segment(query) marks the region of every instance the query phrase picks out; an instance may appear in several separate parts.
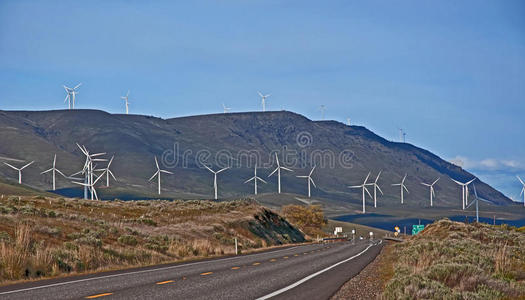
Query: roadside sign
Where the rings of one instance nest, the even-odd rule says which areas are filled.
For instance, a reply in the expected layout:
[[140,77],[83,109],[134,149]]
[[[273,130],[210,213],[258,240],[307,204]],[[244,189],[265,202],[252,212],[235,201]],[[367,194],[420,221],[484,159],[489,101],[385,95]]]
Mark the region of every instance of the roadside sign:
[[424,230],[425,226],[426,225],[413,225],[412,231],[412,235],[415,235]]
[[342,233],[343,231],[342,227],[335,227],[334,234],[335,235],[339,234],[337,233]]

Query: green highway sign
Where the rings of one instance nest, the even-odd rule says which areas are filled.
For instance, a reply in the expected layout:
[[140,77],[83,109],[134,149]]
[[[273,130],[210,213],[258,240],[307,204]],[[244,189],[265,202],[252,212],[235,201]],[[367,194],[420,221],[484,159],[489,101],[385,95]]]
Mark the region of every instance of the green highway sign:
[[425,226],[426,225],[413,225],[412,231],[412,235],[415,235],[424,230]]

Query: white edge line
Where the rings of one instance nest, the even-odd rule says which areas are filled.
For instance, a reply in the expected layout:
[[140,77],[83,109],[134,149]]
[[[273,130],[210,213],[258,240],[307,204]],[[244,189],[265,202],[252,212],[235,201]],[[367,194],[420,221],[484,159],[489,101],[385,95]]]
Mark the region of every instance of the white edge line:
[[367,250],[373,246],[377,245],[381,244],[380,243],[378,244],[371,244],[361,252],[351,257],[337,263],[324,269],[310,275],[288,286],[273,292],[269,294],[256,299],[257,300],[263,300],[271,298],[287,291],[294,288],[303,283],[339,265],[347,262],[361,255],[367,251]]
[[256,256],[274,253],[290,250],[300,247],[301,246],[297,246],[289,248],[273,251],[266,252],[262,253],[257,253],[249,255],[243,256],[238,256],[220,259],[209,261],[203,261],[178,265],[174,266],[152,269],[137,271],[123,273],[89,278],[63,282],[52,284],[10,291],[5,292],[1,292],[0,295],[4,295],[45,288],[52,287],[60,286],[69,284],[82,282],[103,279],[129,275],[145,273],[166,270],[207,263],[211,263],[231,260],[251,256]]

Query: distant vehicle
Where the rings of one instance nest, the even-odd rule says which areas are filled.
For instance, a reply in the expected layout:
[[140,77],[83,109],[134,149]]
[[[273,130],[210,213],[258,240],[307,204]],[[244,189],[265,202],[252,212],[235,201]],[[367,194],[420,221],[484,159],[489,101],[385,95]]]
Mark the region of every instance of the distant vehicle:
[[359,239],[362,240],[363,240],[363,236],[360,236]]

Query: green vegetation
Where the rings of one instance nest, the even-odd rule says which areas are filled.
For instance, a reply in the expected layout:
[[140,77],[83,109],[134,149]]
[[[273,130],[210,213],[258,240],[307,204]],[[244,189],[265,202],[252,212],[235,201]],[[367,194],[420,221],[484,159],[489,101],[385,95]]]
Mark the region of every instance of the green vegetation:
[[506,226],[494,226],[476,223],[470,224],[459,223],[444,219],[430,225],[422,232],[403,243],[393,245],[389,256],[393,261],[393,275],[385,288],[382,298],[387,299],[512,299],[525,297],[525,234],[520,230]]
[[116,201],[108,202],[38,196],[11,196],[0,198],[0,283],[10,281],[36,278],[154,264],[234,253],[234,238],[238,238],[240,250],[245,251],[261,247],[305,241],[303,234],[280,216],[252,201],[246,200],[222,202],[200,201]]

